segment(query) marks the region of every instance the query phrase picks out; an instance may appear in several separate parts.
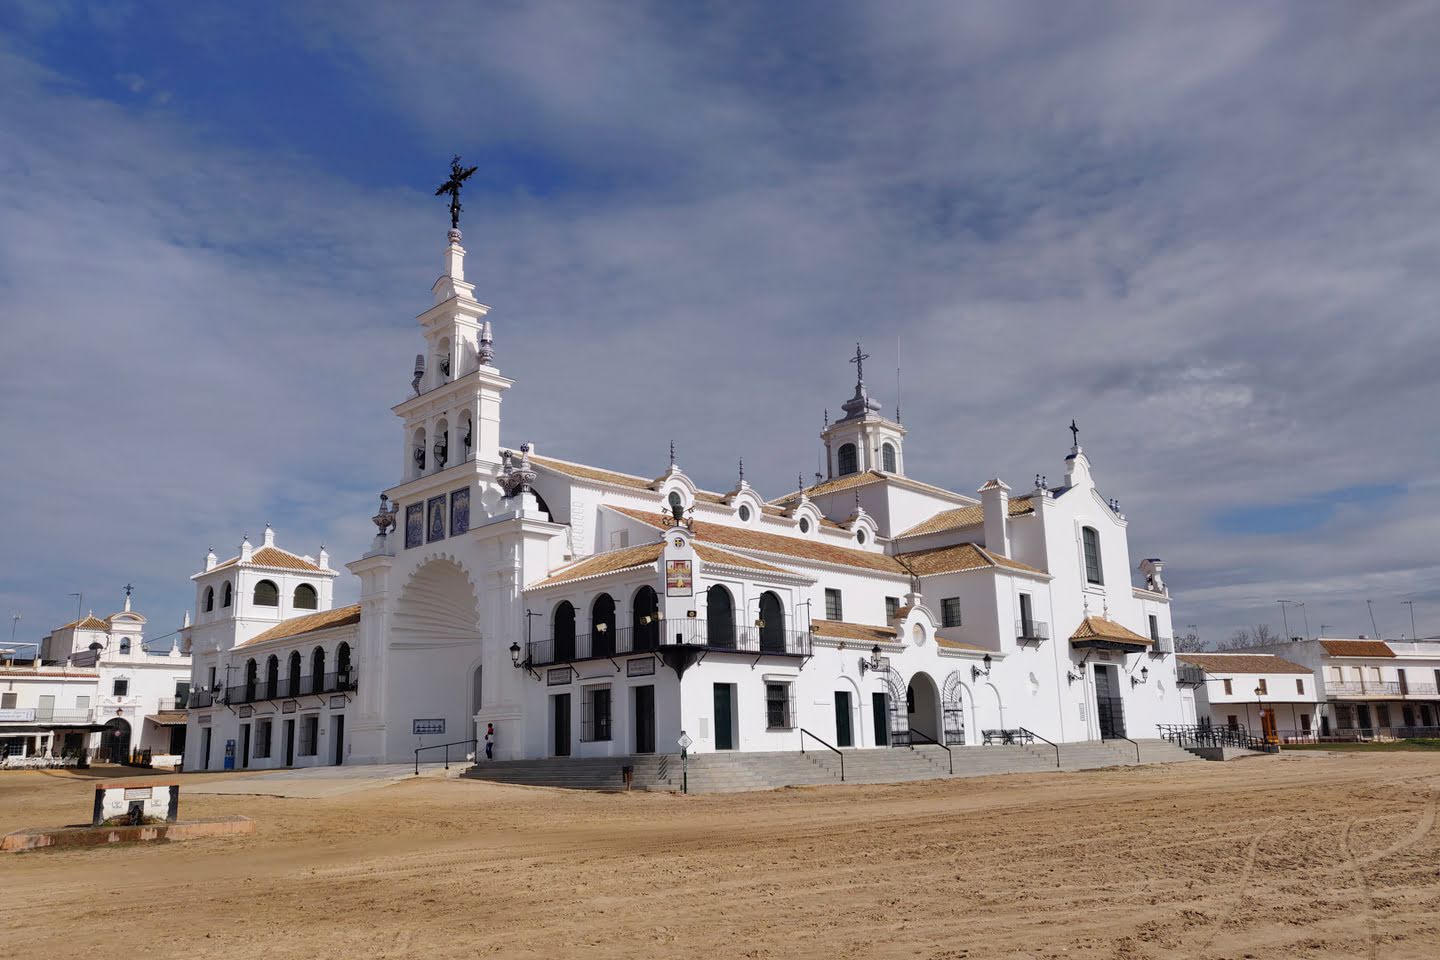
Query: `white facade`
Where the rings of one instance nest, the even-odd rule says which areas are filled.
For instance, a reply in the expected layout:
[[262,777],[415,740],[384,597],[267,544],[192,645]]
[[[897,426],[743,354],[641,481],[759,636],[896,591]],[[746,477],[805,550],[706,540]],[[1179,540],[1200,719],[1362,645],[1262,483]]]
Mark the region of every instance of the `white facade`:
[[7,752],[25,755],[86,752],[116,762],[136,751],[148,750],[157,764],[164,764],[183,751],[184,709],[191,672],[190,659],[181,652],[179,640],[148,644],[144,637],[146,619],[132,608],[128,590],[123,610],[103,619],[90,615],[54,630],[40,643],[41,659],[25,667],[12,662],[0,668],[0,738]]
[[1324,694],[1311,668],[1274,654],[1246,652],[1179,654],[1182,695],[1188,703],[1185,724],[1199,723],[1242,730],[1255,737],[1267,737],[1278,742],[1316,737],[1320,732]]
[[[417,318],[424,339],[412,396],[392,408],[402,422],[401,482],[384,493],[373,547],[346,567],[361,579],[358,607],[331,610],[329,564],[279,551],[268,531],[264,548],[218,564],[212,552],[197,580],[197,615],[187,637],[195,660],[187,769],[220,768],[224,742],[248,765],[408,761],[417,747],[470,740],[494,724],[496,759],[671,752],[683,731],[697,750],[796,750],[803,733],[842,746],[871,747],[924,738],[978,744],[983,730],[1024,728],[1054,741],[1156,736],[1158,724],[1182,722],[1171,646],[1170,598],[1157,559],[1139,563],[1145,586],[1132,586],[1126,517],[1096,489],[1085,452],[1076,441],[1063,462],[1065,481],[1018,493],[994,479],[972,497],[919,482],[905,475],[905,428],[882,416],[858,369],[854,396],[824,432],[830,476],[789,496],[766,500],[741,477],[725,494],[699,490],[674,461],[645,477],[545,457],[529,445],[502,451],[499,407],[512,382],[498,373],[488,312],[465,281],[459,231],[452,231],[431,306]],[[344,647],[352,688],[297,692],[286,676],[267,684],[266,663],[320,654],[333,664]],[[256,757],[257,723],[315,716],[315,752],[275,751]],[[286,609],[283,598],[307,583],[317,590],[317,611]],[[252,593],[261,578],[276,583],[282,604],[257,608]],[[234,608],[218,606],[228,581]]]
[[1325,704],[1318,725],[1320,735],[1341,738],[1381,738],[1438,735],[1440,726],[1440,640],[1390,641],[1361,638],[1324,638],[1277,644],[1264,649],[1309,668]]

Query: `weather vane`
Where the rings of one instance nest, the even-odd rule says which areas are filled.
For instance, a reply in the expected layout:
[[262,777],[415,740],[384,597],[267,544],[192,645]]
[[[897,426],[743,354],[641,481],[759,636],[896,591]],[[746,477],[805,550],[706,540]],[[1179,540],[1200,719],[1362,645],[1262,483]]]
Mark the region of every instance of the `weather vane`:
[[466,168],[461,165],[459,155],[454,155],[452,159],[450,177],[446,182],[436,189],[435,196],[447,195],[451,196],[449,205],[452,224],[452,229],[458,229],[459,216],[462,208],[459,198],[462,185],[477,169],[476,165]]

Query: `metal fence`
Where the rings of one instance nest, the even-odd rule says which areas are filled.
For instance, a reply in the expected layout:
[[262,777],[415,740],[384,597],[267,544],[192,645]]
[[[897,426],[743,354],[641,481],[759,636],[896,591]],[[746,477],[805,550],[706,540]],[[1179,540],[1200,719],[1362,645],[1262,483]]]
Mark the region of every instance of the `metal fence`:
[[[310,675],[279,679],[273,682],[261,680],[231,686],[223,689],[223,702],[232,705],[291,697],[355,691],[358,685],[358,670],[352,667],[346,670],[317,675]],[[192,691],[189,703],[191,709],[209,706],[214,702],[214,697],[206,691]]]
[[527,645],[528,661],[533,666],[537,666],[652,651],[668,646],[698,646],[713,650],[789,656],[809,656],[811,652],[811,636],[809,632],[792,630],[770,625],[760,626],[733,624],[717,625],[714,629],[704,620],[695,617],[657,621],[639,628],[625,627],[566,637],[532,640]]
[[1183,747],[1238,747],[1256,750],[1267,750],[1268,746],[1264,738],[1255,736],[1243,725],[1234,726],[1209,724],[1183,725],[1161,724],[1157,728],[1162,738]]

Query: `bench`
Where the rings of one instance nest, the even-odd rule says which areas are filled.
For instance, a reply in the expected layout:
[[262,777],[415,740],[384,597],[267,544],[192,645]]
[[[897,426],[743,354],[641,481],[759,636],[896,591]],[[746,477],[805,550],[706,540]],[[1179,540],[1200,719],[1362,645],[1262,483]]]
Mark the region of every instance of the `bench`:
[[982,729],[983,745],[991,745],[998,743],[1006,745],[1025,744],[1034,744],[1035,736],[1029,731],[1023,728],[1013,729]]

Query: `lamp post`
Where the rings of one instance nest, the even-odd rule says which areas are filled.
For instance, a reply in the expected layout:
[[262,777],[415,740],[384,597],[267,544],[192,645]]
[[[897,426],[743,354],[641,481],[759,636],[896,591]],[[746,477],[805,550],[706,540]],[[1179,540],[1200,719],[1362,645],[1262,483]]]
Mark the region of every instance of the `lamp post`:
[[1254,691],[1257,701],[1257,710],[1261,727],[1261,739],[1268,743],[1268,739],[1266,736],[1263,705],[1261,698],[1264,692],[1262,688],[1257,685]]

